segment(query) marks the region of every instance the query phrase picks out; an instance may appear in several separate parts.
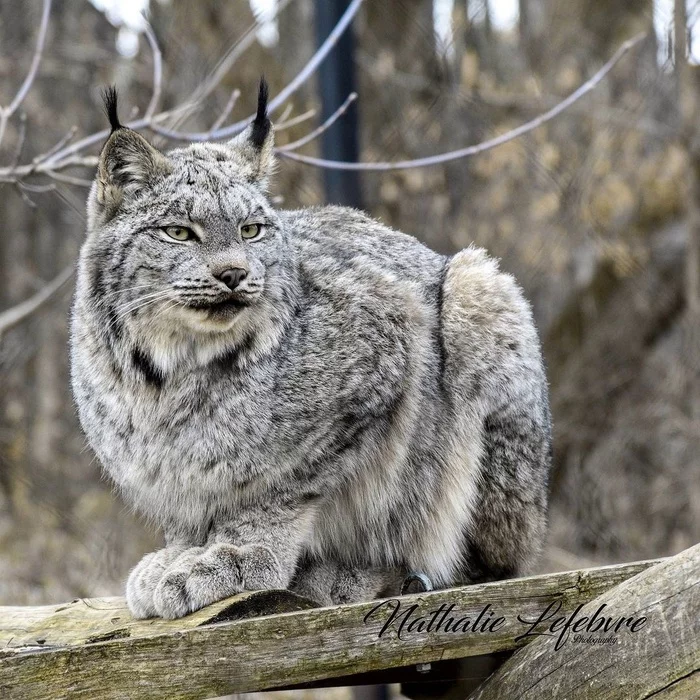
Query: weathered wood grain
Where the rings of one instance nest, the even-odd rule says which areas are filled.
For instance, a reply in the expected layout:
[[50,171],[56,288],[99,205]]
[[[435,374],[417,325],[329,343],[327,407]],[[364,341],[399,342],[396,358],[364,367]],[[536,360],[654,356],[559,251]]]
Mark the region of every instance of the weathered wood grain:
[[179,620],[167,620],[159,619],[137,620],[132,617],[126,605],[125,599],[120,597],[78,599],[70,603],[36,607],[0,607],[0,655],[11,650],[36,650],[67,647],[128,638],[133,639],[184,631],[216,622],[244,619],[261,615],[298,611],[320,606],[311,601],[284,590],[248,592],[220,601]]
[[[636,633],[616,633],[617,645],[603,645],[569,642],[557,650],[555,638],[542,637],[517,652],[472,696],[470,700],[494,700],[517,697],[521,700],[542,700],[566,698],[570,700],[642,700],[652,697],[659,700],[688,700],[700,698],[700,544],[650,568],[598,597],[581,610],[580,616],[589,616],[605,602],[608,613],[647,617],[647,623]],[[607,638],[609,633],[597,632],[592,637]]]
[[[289,605],[303,607],[310,604],[285,592],[246,594],[221,602],[180,621],[132,621],[120,598],[79,601],[67,608],[60,606],[37,609],[0,608],[0,697],[7,700],[78,698],[149,698],[202,698],[279,687],[400,666],[513,649],[527,642],[514,639],[524,631],[516,616],[537,616],[551,601],[561,601],[567,611],[649,568],[655,561],[628,564],[505,581],[401,597],[401,612],[415,604],[417,615],[424,615],[442,606],[454,605],[453,616],[474,620],[487,604],[495,617],[504,617],[504,623],[494,632],[405,631],[400,640],[394,628],[379,636],[380,630],[398,603],[389,601],[365,623],[365,618],[379,602],[287,612]],[[257,617],[229,620],[250,614],[252,609]],[[270,609],[265,608],[264,595],[269,597]]]

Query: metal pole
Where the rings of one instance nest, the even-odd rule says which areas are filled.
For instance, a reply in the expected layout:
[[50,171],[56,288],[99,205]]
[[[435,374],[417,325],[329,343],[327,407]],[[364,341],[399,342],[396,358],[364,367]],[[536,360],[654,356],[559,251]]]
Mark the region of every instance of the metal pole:
[[[321,121],[325,120],[340,106],[350,93],[356,91],[354,56],[354,34],[350,26],[319,68],[319,87],[322,105]],[[322,157],[329,160],[359,161],[358,112],[355,102],[336,123],[322,135],[321,145]],[[361,208],[362,202],[359,172],[325,170],[323,176],[326,202]],[[318,46],[327,37],[348,5],[350,0],[315,0],[315,21]]]

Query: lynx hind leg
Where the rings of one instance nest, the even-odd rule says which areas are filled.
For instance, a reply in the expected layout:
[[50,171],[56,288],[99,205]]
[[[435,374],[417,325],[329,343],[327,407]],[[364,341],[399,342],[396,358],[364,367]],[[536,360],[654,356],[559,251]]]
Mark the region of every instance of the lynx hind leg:
[[367,569],[348,566],[332,561],[324,561],[308,558],[301,563],[291,587],[292,591],[324,605],[335,605],[366,601],[387,595],[397,594],[402,578],[402,572],[397,569]]
[[512,577],[524,574],[537,555],[545,537],[549,471],[551,460],[551,432],[547,385],[542,362],[540,346],[529,305],[512,276],[499,271],[497,263],[482,250],[472,248],[455,255],[449,263],[443,290],[442,324],[445,353],[445,386],[450,387],[454,404],[458,409],[460,402],[466,407],[457,427],[459,433],[469,429],[481,437],[478,464],[479,476],[464,553],[463,581],[472,582]]
[[547,426],[532,417],[527,407],[513,410],[504,409],[491,414],[485,419],[484,450],[482,461],[482,478],[479,486],[474,514],[465,545],[463,577],[467,582],[482,582],[526,575],[534,563],[545,540],[550,454]]

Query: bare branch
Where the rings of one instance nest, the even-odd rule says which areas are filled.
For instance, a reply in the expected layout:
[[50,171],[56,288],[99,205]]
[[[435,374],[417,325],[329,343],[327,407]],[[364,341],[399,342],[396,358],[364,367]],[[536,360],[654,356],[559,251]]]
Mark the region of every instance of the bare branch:
[[54,171],[49,170],[44,173],[57,181],[68,184],[80,186],[88,188],[92,186],[92,181],[86,179],[64,174]]
[[213,132],[220,128],[229,116],[242,92],[238,89],[233,90],[227,103],[224,109],[216,120],[212,125],[211,130]]
[[55,153],[62,148],[73,139],[77,131],[77,126],[73,125],[69,130],[54,146],[44,153],[39,155],[32,160],[33,164],[39,164],[48,159]]
[[39,185],[26,183],[22,181],[18,181],[17,183],[20,188],[27,191],[38,193],[44,193],[53,191],[56,189],[56,185],[52,183],[45,185]]
[[65,284],[70,280],[74,272],[74,265],[72,264],[61,272],[38,292],[23,302],[0,313],[0,338],[2,338],[3,334],[20,323],[34,313],[49,301],[54,294]]
[[26,113],[23,112],[20,117],[20,122],[19,131],[15,153],[12,161],[13,167],[17,166],[21,158],[26,139],[27,121]]
[[291,118],[286,121],[281,121],[275,125],[275,130],[278,131],[288,129],[299,124],[311,120],[316,114],[316,109],[311,109],[301,114]]
[[[592,107],[579,103],[570,107],[571,111],[601,122],[639,131],[661,140],[676,140],[679,135],[678,130],[672,126],[654,119],[634,114],[629,109],[597,104]],[[457,89],[453,94],[456,100],[467,105],[483,103],[498,108],[537,111],[554,106],[559,103],[560,97],[539,92],[537,95],[514,92],[492,91],[481,86],[478,90],[473,89],[469,90]],[[389,77],[385,76],[377,66],[376,57],[357,50],[357,63],[377,80],[388,81],[402,90],[430,92],[437,98],[441,88],[428,78],[404,72],[394,69]]]
[[[362,5],[363,0],[352,0],[334,28],[329,35],[309,61],[297,75],[269,104],[269,109],[271,113],[284,103],[293,94],[311,77],[337,43],[340,38],[349,26]],[[239,128],[244,127],[252,117],[239,124]]]
[[[68,144],[74,133],[65,137],[46,153],[30,164],[8,166],[0,168],[0,182],[15,182],[32,174],[40,174],[57,179],[56,173],[67,168],[80,167],[94,167],[97,159],[93,156],[82,156],[82,152],[108,138],[109,130],[105,129]],[[224,73],[220,70],[206,83],[204,91],[196,94],[195,102],[184,104],[173,110],[152,114],[160,98],[162,74],[162,57],[152,30],[147,36],[151,44],[154,57],[154,90],[146,116],[128,122],[127,126],[133,129],[148,128],[171,139],[174,133],[176,140],[187,140],[190,135],[166,129],[159,125],[173,117],[190,111],[223,77]],[[269,105],[272,110],[278,107],[302,85],[325,58],[358,11],[363,0],[353,0],[330,35],[302,70]],[[239,132],[249,122],[250,118],[224,128],[220,127],[233,106],[237,95],[234,91],[224,112],[223,118],[219,117],[212,130],[198,134],[191,140],[205,140],[225,138]],[[222,64],[229,66],[232,60],[253,41],[257,23],[238,45],[239,51],[232,51]],[[311,118],[314,113],[308,112],[277,127],[285,128]],[[277,5],[279,10],[291,0]],[[74,178],[72,184],[80,184]]]
[[[188,98],[186,102],[194,107],[199,104],[210,95],[213,90],[220,84],[238,58],[255,43],[260,25],[260,21],[255,21],[244,33],[242,37],[231,46],[217,64],[205,81],[194,90]],[[283,0],[276,4],[272,17],[276,17],[292,0]],[[171,121],[169,128],[173,129],[188,117],[189,112],[181,112],[178,119]],[[224,121],[215,128],[220,128]]]
[[[334,28],[326,39],[300,72],[269,103],[268,110],[271,114],[282,105],[309,79],[324,60],[353,20],[364,0],[352,0]],[[183,132],[154,125],[150,127],[155,132],[172,140],[187,141],[204,141],[212,139],[220,139],[232,137],[244,129],[253,120],[254,114],[249,117],[224,128],[219,129],[213,132]]]
[[144,32],[151,47],[153,64],[153,89],[152,96],[144,116],[148,119],[152,118],[157,108],[160,101],[162,86],[162,54],[157,42],[154,31],[148,22],[146,23]]
[[[94,133],[70,145],[66,145],[38,164],[33,163],[14,167],[8,167],[0,168],[0,181],[13,181],[32,174],[46,174],[70,167],[94,167],[97,163],[97,156],[73,156],[104,140],[109,136],[109,128],[104,130]],[[127,122],[126,126],[135,129],[147,128],[151,122],[165,120],[183,110],[189,109],[190,105],[186,104],[172,110],[155,115],[149,120],[143,118]],[[56,146],[50,150],[53,151]]]
[[283,122],[289,118],[293,110],[293,104],[294,103],[290,102],[285,106],[285,108],[280,116],[279,121]]
[[18,193],[22,199],[30,208],[35,209],[36,205],[35,203],[23,189],[21,181],[17,181],[12,183],[15,187]]
[[546,112],[514,129],[481,143],[442,154],[422,158],[392,162],[351,162],[335,161],[306,156],[287,151],[281,151],[280,156],[311,165],[330,169],[364,171],[385,171],[432,166],[475,155],[504,144],[532,131],[555,118],[596,87],[627,52],[645,38],[646,34],[640,34],[622,44],[609,61],[587,81],[565,99]]
[[32,59],[30,67],[25,79],[14,98],[8,107],[4,108],[0,108],[0,144],[2,142],[8,121],[22,103],[33,83],[42,57],[48,26],[52,0],[44,0],[40,27],[37,39],[37,44]]
[[[247,49],[254,44],[257,38],[257,33],[261,24],[257,21],[248,27],[242,38],[235,43],[220,60],[208,79],[191,94],[187,101],[194,103],[198,103],[208,96],[219,84],[228,73],[235,62]],[[284,0],[277,2],[270,19],[276,18],[282,10],[286,8],[292,0]]]
[[40,172],[46,174],[73,167],[86,167],[90,168],[96,166],[98,162],[98,156],[77,156],[66,158],[56,162],[52,159],[39,165],[33,172]]
[[330,128],[341,116],[343,116],[349,107],[357,98],[357,93],[352,92],[346,99],[340,107],[322,124],[308,134],[298,140],[277,148],[277,152],[287,152],[295,150],[310,142],[315,139]]
[[[377,162],[373,163],[332,161],[298,154],[295,150],[316,138],[330,127],[347,109],[354,97],[350,97],[326,122],[299,140],[276,150],[281,156],[318,167],[347,170],[386,171],[435,165],[478,154],[508,142],[529,132],[557,117],[597,86],[628,51],[642,40],[642,34],[623,44],[608,62],[585,83],[565,99],[537,117],[510,131],[476,145],[428,157],[394,162]],[[162,87],[162,56],[151,28],[146,34],[152,47],[154,62],[154,88],[150,104],[144,117],[130,121],[127,125],[134,129],[147,128],[170,139],[198,141],[227,138],[237,133],[247,125],[249,118],[223,128],[221,126],[230,113],[240,93],[234,90],[225,108],[208,131],[188,133],[166,128],[160,125],[179,114],[188,113],[201,97],[196,97],[195,102],[182,105],[176,109],[155,114]],[[30,164],[0,168],[0,182],[15,182],[29,175],[40,174],[71,184],[89,186],[88,180],[58,173],[68,168],[95,167],[97,157],[81,155],[85,150],[106,138],[109,132],[106,128],[69,145],[73,130],[49,151]],[[333,30],[302,70],[270,103],[270,110],[280,107],[310,77],[327,55],[355,16],[364,0],[353,0]],[[315,112],[310,111],[279,124],[278,128],[287,128],[311,118]],[[218,68],[211,80],[207,82],[205,93],[224,76]],[[245,46],[251,40],[248,32],[238,47]],[[236,52],[232,50],[220,66],[229,61]]]
[[25,98],[36,76],[43,52],[47,32],[52,0],[44,0],[41,22],[35,50],[32,59],[29,71],[23,83],[11,104],[5,111],[11,116],[21,104]]

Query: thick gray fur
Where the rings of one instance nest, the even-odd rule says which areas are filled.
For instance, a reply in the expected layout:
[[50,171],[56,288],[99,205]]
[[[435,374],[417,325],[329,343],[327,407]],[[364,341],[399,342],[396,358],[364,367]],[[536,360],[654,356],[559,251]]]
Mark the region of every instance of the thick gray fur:
[[[228,144],[195,144],[163,155],[128,128],[117,128],[105,145],[88,204],[88,233],[81,252],[72,320],[72,383],[81,421],[92,448],[128,503],[165,533],[165,548],[142,559],[127,580],[127,599],[134,616],[175,618],[241,590],[291,586],[326,603],[350,602],[392,591],[408,569],[425,572],[438,586],[515,576],[526,572],[544,540],[550,458],[550,422],[546,381],[531,311],[515,281],[481,250],[472,247],[448,258],[354,210],[335,206],[280,212],[265,195],[272,165],[272,130],[258,148],[249,129]],[[230,267],[244,267],[249,274],[235,293],[213,276]],[[200,238],[178,243],[160,229],[169,226],[187,226]],[[264,223],[264,238],[250,242],[241,238],[240,224]]]

